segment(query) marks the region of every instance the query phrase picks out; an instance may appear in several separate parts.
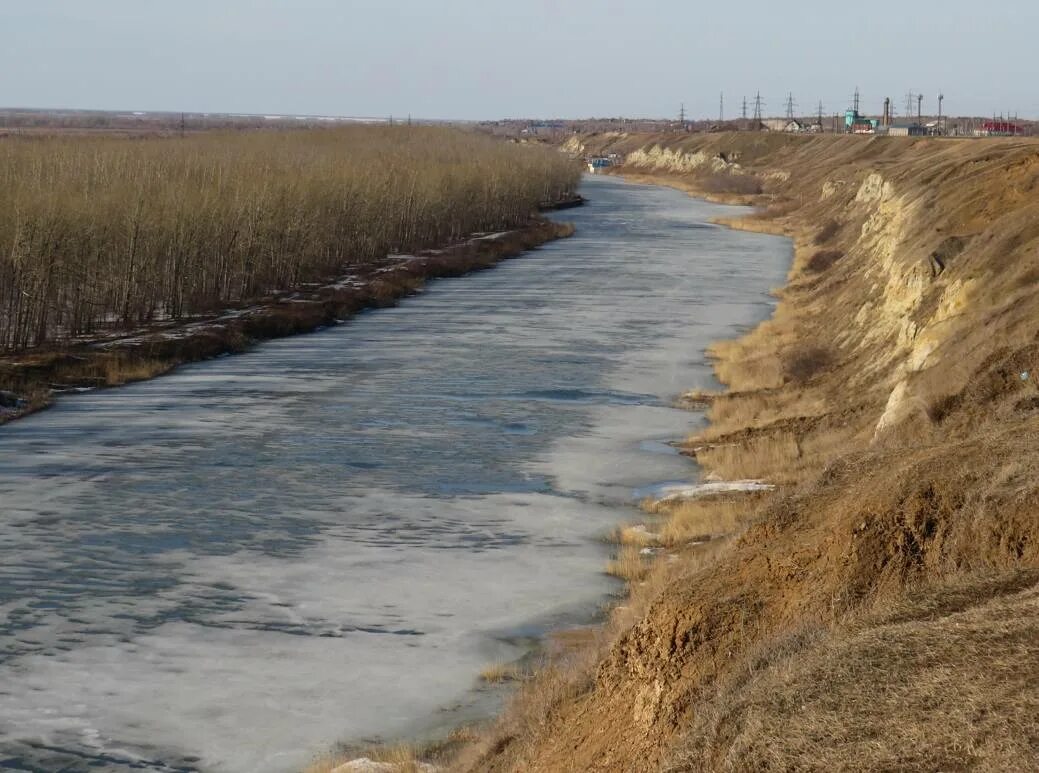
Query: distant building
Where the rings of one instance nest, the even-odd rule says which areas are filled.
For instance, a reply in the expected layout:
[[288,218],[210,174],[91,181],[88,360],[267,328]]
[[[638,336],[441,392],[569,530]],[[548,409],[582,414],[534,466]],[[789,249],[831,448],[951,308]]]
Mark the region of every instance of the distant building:
[[896,137],[925,136],[930,133],[927,127],[923,125],[917,124],[894,123],[886,127],[885,133],[889,136]]
[[980,136],[1019,136],[1024,134],[1023,127],[1015,123],[1001,120],[985,121],[980,130],[976,130],[976,134]]
[[796,119],[780,118],[772,118],[768,119],[764,119],[761,124],[763,129],[768,131],[794,133],[805,131],[804,125]]

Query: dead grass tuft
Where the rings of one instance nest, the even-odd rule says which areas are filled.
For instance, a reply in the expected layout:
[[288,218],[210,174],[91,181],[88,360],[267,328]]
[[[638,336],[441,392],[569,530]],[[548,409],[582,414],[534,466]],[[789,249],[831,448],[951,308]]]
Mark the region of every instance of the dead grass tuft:
[[633,545],[624,545],[618,553],[616,558],[608,563],[605,572],[610,575],[629,582],[635,582],[644,578],[648,570],[648,564],[647,557],[641,553],[643,549]]
[[522,680],[523,676],[521,669],[515,663],[495,663],[486,667],[481,670],[479,676],[482,681],[489,684],[498,684],[506,682]]
[[642,547],[651,547],[660,544],[660,535],[654,531],[650,530],[645,524],[636,524],[618,527],[610,536],[610,541],[618,545]]
[[103,383],[108,386],[117,386],[152,378],[168,371],[173,365],[168,361],[145,358],[139,359],[129,356],[127,357],[111,357],[104,360],[101,366]]
[[760,505],[760,497],[750,494],[745,495],[682,502],[672,507],[668,518],[661,530],[661,541],[665,546],[673,547],[692,542],[702,542],[735,533],[748,523]]

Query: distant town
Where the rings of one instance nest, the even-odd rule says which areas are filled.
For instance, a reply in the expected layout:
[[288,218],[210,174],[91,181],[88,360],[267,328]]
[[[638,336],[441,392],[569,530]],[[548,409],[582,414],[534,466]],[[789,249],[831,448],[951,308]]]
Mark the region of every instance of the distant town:
[[687,116],[684,105],[680,105],[674,119],[600,118],[577,120],[504,120],[483,123],[499,133],[549,137],[560,134],[594,131],[661,132],[693,132],[754,131],[791,133],[908,136],[987,137],[1032,136],[1039,134],[1039,122],[1005,112],[989,116],[969,115],[950,115],[944,110],[945,94],[939,94],[928,101],[924,95],[910,91],[899,100],[888,96],[877,99],[876,112],[869,112],[866,101],[856,87],[844,110],[829,113],[820,102],[811,114],[800,113],[792,93],[783,96],[781,115],[770,115],[766,112],[765,101],[759,92],[752,98],[742,98],[738,108],[739,117],[726,117],[724,94],[719,97],[719,114],[717,119],[692,119]]

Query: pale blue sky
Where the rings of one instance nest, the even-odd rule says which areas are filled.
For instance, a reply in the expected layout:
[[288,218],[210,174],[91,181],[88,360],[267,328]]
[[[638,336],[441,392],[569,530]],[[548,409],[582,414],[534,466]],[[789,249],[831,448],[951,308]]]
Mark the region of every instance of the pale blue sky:
[[0,105],[118,109],[383,116],[387,115],[466,119],[514,116],[673,115],[682,100],[692,115],[717,116],[719,91],[725,91],[727,117],[736,114],[741,98],[761,89],[769,113],[780,114],[787,92],[792,90],[803,112],[812,112],[821,98],[830,113],[843,109],[858,84],[867,110],[878,111],[886,94],[900,107],[908,90],[925,93],[925,113],[940,88],[946,93],[946,111],[953,114],[1016,111],[1023,116],[1039,116],[1035,39],[1039,31],[1039,3],[1034,0],[945,0],[776,1],[608,0],[107,0],[0,0]]

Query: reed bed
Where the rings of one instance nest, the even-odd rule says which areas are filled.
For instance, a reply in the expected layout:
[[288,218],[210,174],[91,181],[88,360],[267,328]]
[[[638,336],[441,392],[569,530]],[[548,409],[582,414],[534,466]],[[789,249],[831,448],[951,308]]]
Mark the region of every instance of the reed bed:
[[0,141],[0,351],[16,351],[103,330],[132,328],[167,319],[184,319],[330,276],[389,254],[442,246],[476,232],[505,230],[525,224],[540,204],[565,198],[575,189],[580,171],[573,162],[549,148],[509,144],[470,132],[428,127],[350,127],[341,129],[258,133],[212,133],[182,138],[6,138]]

